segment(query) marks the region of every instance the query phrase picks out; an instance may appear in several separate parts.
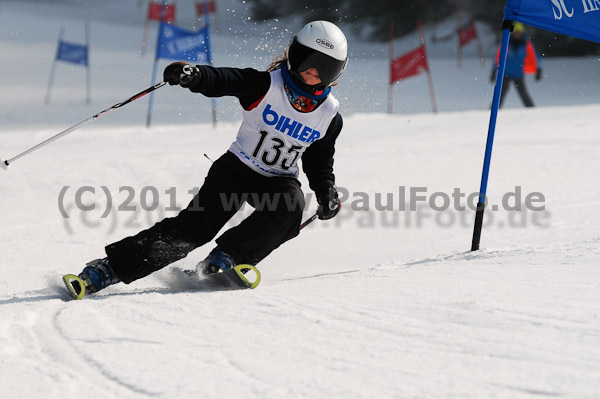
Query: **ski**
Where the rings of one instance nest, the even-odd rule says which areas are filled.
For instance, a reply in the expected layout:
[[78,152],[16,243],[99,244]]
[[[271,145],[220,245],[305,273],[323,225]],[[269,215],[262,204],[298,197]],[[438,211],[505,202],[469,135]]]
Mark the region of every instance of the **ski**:
[[[254,289],[259,285],[261,277],[260,273],[254,265],[242,264],[226,271],[208,275],[201,275],[195,270],[183,270],[184,274],[195,282],[200,284],[203,288],[220,289]],[[86,288],[89,284],[78,276],[73,274],[67,274],[62,277],[63,282],[71,298],[75,300],[82,300],[86,294]],[[250,271],[254,272],[256,278],[251,281],[246,275]]]
[[[200,282],[204,285],[208,285],[212,288],[243,289],[247,288],[252,289],[256,288],[260,282],[260,274],[258,270],[255,266],[247,264],[236,265],[234,268],[222,272],[206,275],[201,275],[195,270],[183,270],[184,274],[193,279]],[[248,271],[252,271],[255,273],[256,277],[255,281],[250,281],[245,275]]]
[[72,298],[76,300],[80,300],[84,297],[86,290],[87,283],[77,276],[72,274],[68,274],[63,276],[63,281],[69,294]]

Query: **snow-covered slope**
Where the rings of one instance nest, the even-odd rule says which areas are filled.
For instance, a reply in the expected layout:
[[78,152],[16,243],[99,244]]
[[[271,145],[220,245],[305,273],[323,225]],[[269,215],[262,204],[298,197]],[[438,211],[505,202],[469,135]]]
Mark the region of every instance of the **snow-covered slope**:
[[[488,70],[469,58],[459,71],[454,59],[434,58],[435,80],[450,82],[439,88],[440,114],[416,113],[427,108],[425,79],[404,82],[396,88],[400,114],[359,113],[358,97],[369,111],[383,111],[386,104],[372,105],[371,96],[385,99],[385,56],[358,58],[336,90],[348,110],[336,155],[337,182],[346,198],[341,215],[328,222],[317,221],[259,265],[264,279],[254,291],[220,291],[184,288],[173,271],[194,266],[213,246],[206,245],[171,267],[129,285],[119,284],[81,302],[67,301],[59,278],[64,272],[79,272],[85,262],[103,255],[103,246],[146,227],[190,201],[189,191],[201,185],[212,160],[225,151],[234,138],[240,114],[234,100],[220,100],[221,114],[232,111],[215,129],[207,122],[209,101],[175,87],[161,88],[155,98],[155,126],[144,129],[146,100],[138,101],[17,162],[0,174],[0,381],[3,398],[363,398],[597,398],[600,387],[600,251],[598,188],[593,179],[600,168],[598,126],[598,60],[545,60],[551,76],[531,89],[540,109],[503,109],[499,118],[488,193],[499,210],[487,212],[481,252],[469,253],[474,211],[458,210],[478,188],[488,121]],[[84,105],[83,71],[60,65],[52,105],[43,107],[43,98],[58,29],[65,18],[48,11],[58,4],[3,1],[0,7],[0,88],[0,156],[7,158],[150,85],[151,60],[137,55],[142,26],[96,20],[92,105]],[[277,49],[249,46],[260,38],[217,37],[227,48],[222,64],[262,67]],[[544,210],[507,211],[521,192],[520,205],[532,194]],[[416,210],[410,212],[410,188],[419,196],[436,197],[436,203],[418,202]],[[82,203],[98,207],[85,213],[76,206],[76,190],[85,187]],[[117,210],[132,191],[134,211]],[[449,208],[438,212],[445,194],[450,200]],[[466,195],[455,204],[451,195],[457,190]],[[113,205],[106,218],[107,192]],[[363,75],[375,70],[373,82]],[[312,200],[306,218],[316,210]]]

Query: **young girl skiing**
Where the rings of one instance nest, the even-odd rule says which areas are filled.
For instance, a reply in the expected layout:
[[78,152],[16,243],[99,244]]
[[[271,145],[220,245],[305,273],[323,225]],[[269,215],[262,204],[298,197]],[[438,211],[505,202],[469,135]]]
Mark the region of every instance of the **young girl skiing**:
[[190,65],[184,62],[175,62],[164,68],[164,81],[210,97],[236,96],[244,110],[242,122],[236,139],[227,152],[214,162],[200,190],[188,206],[175,217],[165,219],[146,230],[105,247],[107,257],[89,262],[76,279],[65,280],[72,296],[81,299],[84,293],[93,293],[118,282],[131,283],[183,258],[191,251],[212,240],[229,219],[247,202],[255,208],[254,212],[238,225],[228,230],[216,239],[217,245],[197,268],[199,274],[210,274],[228,270],[240,264],[255,265],[282,244],[298,235],[305,202],[298,178],[298,161],[302,159],[303,169],[319,204],[317,214],[322,221],[334,217],[340,208],[333,170],[335,142],[342,128],[342,118],[338,112],[339,103],[330,92],[347,64],[347,42],[342,30],[328,21],[314,21],[304,26],[294,37],[286,52],[272,63],[267,71]]

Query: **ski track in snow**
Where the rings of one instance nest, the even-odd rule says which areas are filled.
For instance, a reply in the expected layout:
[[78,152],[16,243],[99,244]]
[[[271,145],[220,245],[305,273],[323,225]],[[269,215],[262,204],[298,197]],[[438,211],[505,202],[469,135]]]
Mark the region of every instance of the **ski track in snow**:
[[[132,394],[143,395],[149,397],[157,396],[157,393],[149,392],[140,387],[131,384],[123,380],[106,368],[102,363],[86,353],[85,344],[103,343],[92,340],[78,342],[65,331],[67,324],[59,321],[68,318],[73,318],[69,315],[63,316],[67,308],[62,308],[58,310],[43,311],[43,318],[36,323],[35,330],[42,347],[42,352],[56,364],[62,364],[65,369],[63,373],[67,375],[63,385],[69,385],[68,378],[77,379],[83,376],[86,380],[86,386],[91,388],[93,395],[103,396],[110,395],[116,397],[130,396]],[[102,318],[92,315],[98,328],[102,328]]]
[[[57,287],[33,291],[0,300],[0,306],[21,306],[24,320],[12,340],[28,342],[18,350],[21,365],[33,360],[45,379],[53,380],[47,396],[75,397],[82,388],[95,397],[166,397],[194,392],[185,386],[157,384],[131,371],[141,366],[133,353],[162,352],[169,358],[179,351],[180,360],[190,366],[188,356],[201,355],[191,363],[201,376],[216,374],[232,377],[240,391],[216,385],[206,397],[218,397],[224,390],[236,397],[314,397],[316,391],[335,397],[369,397],[370,387],[350,382],[347,377],[359,375],[365,381],[374,381],[380,397],[426,397],[428,392],[452,391],[456,397],[571,397],[564,389],[565,383],[573,389],[599,378],[600,349],[592,346],[600,337],[597,312],[589,322],[570,312],[580,304],[563,295],[559,307],[545,310],[544,295],[549,295],[544,284],[530,286],[531,293],[521,292],[517,298],[484,292],[498,283],[484,285],[476,275],[464,283],[480,282],[475,291],[448,296],[443,290],[461,289],[457,286],[444,287],[444,281],[479,273],[487,267],[536,269],[530,253],[562,254],[566,264],[591,250],[597,255],[597,239],[584,242],[552,246],[484,250],[477,254],[452,252],[437,257],[381,264],[367,269],[314,274],[272,282],[254,291],[219,291],[164,287],[130,290],[120,289],[79,302],[65,302]],[[415,272],[421,284],[400,295],[388,296],[393,290],[406,291]],[[526,279],[513,286],[500,285],[514,294],[534,280]],[[282,370],[263,373],[270,359],[278,359]],[[317,293],[339,283],[346,288],[324,296]],[[131,353],[123,357],[110,346],[128,347]],[[156,355],[149,359],[150,370],[165,359]],[[422,277],[432,278],[431,269],[443,280],[427,283]],[[192,338],[195,332],[212,339],[202,342]],[[271,333],[261,332],[261,325],[270,325]],[[296,366],[299,372],[292,379],[288,375]],[[366,300],[379,291],[379,301]],[[143,329],[159,333],[138,335]],[[93,324],[79,325],[84,319],[93,320]],[[304,382],[289,388],[296,378]],[[254,352],[263,359],[255,364]],[[405,384],[389,384],[397,378]],[[71,382],[85,380],[83,387]],[[519,307],[512,305],[514,300],[522,301]],[[194,312],[204,316],[195,321]],[[461,363],[463,368],[446,368]],[[313,372],[305,373],[310,364]]]

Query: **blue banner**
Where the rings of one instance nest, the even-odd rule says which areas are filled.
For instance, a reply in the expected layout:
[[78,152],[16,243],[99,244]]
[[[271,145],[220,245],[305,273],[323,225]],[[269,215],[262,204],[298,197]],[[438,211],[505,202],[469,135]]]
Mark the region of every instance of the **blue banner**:
[[600,43],[600,0],[507,0],[504,15],[504,19],[522,22],[522,23],[546,30],[578,38]]
[[56,58],[59,60],[81,65],[88,66],[88,50],[87,46],[60,41],[59,44]]
[[186,61],[194,61],[204,63],[209,61],[208,29],[204,28],[196,32],[188,31],[173,25],[165,23],[161,23],[160,28],[157,47],[157,54],[156,58],[171,59]]

